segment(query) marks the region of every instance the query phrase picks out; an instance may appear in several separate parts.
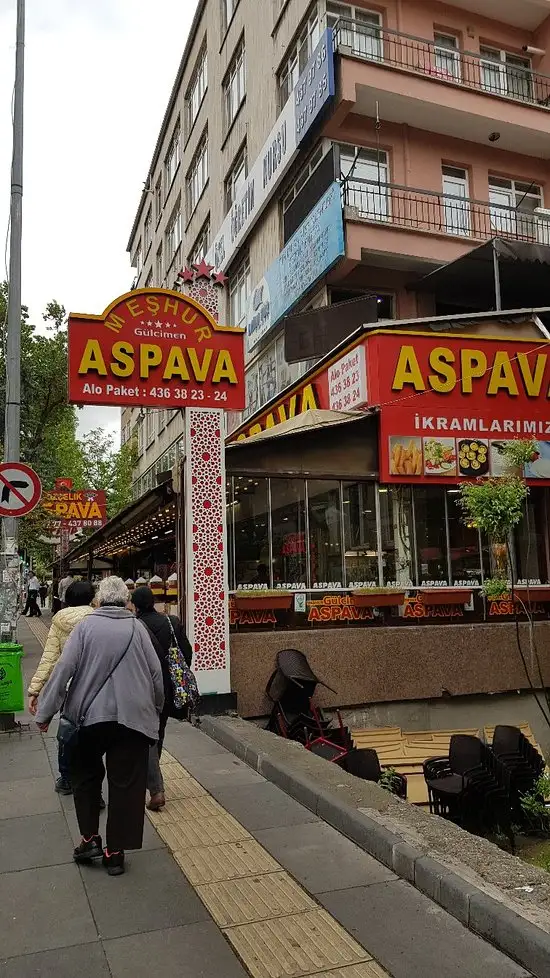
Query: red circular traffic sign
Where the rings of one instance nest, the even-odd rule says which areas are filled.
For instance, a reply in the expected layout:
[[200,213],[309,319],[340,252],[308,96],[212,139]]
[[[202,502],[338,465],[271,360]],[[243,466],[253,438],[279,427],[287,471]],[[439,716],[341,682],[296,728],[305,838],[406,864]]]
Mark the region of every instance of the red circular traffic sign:
[[36,472],[24,463],[18,462],[5,462],[0,464],[0,517],[19,517],[27,515],[35,508],[41,498],[42,488],[40,480]]

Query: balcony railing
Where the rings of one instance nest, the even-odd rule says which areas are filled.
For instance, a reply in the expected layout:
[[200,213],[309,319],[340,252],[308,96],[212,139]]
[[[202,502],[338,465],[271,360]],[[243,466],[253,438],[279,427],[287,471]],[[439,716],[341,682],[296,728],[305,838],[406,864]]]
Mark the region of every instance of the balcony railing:
[[443,47],[432,41],[351,20],[339,19],[334,28],[336,50],[349,49],[353,55],[364,60],[405,70],[464,88],[544,108],[550,108],[550,77],[535,72],[526,66],[492,60],[482,55]]
[[550,217],[530,211],[516,209],[488,202],[361,179],[353,176],[345,178],[342,182],[344,204],[356,211],[358,219],[394,227],[454,236],[460,238],[485,240],[495,236],[550,246]]

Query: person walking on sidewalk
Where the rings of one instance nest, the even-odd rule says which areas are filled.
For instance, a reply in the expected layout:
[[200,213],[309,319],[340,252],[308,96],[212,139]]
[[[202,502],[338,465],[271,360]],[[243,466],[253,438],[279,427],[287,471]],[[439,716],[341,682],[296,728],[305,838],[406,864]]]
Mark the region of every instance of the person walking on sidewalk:
[[42,581],[39,588],[40,602],[41,608],[46,608],[46,601],[48,594],[48,586],[46,582]]
[[71,586],[74,582],[73,575],[69,572],[60,580],[58,584],[57,594],[62,607],[66,606],[65,605],[66,597],[66,592],[69,586]]
[[32,617],[36,616],[41,617],[41,612],[38,603],[39,592],[40,586],[40,582],[34,573],[28,581],[27,600],[23,614],[26,615],[28,610],[28,617]]
[[[73,629],[86,617],[92,613],[91,603],[94,598],[95,588],[88,582],[75,582],[68,587],[65,594],[66,606],[53,617],[42,656],[35,673],[30,682],[28,690],[28,707],[31,714],[36,715],[39,695],[51,675],[56,664]],[[62,743],[58,740],[58,762],[59,776],[55,785],[56,791],[67,796],[72,793],[69,766]]]
[[[100,582],[97,597],[99,606],[74,629],[54,670],[40,697],[36,723],[44,732],[65,699],[62,721],[65,727],[74,732],[69,758],[76,812],[82,840],[73,853],[75,861],[86,863],[101,856],[110,876],[124,873],[124,850],[142,848],[149,747],[158,739],[159,719],[164,703],[164,686],[159,659],[146,628],[127,608],[130,593],[121,578],[111,576]],[[106,847],[103,852],[99,826],[101,787],[105,773],[104,754],[109,788]]]
[[192,661],[192,649],[179,618],[161,614],[154,608],[155,600],[152,590],[147,586],[140,586],[133,591],[131,600],[136,610],[136,616],[147,628],[153,638],[153,642],[161,663],[164,684],[165,702],[160,718],[158,742],[150,749],[147,784],[150,795],[150,800],[147,806],[148,810],[158,811],[165,806],[164,786],[160,764],[160,760],[168,716],[177,716],[174,704],[173,689],[168,664],[168,652],[175,640],[179,646],[189,667]]

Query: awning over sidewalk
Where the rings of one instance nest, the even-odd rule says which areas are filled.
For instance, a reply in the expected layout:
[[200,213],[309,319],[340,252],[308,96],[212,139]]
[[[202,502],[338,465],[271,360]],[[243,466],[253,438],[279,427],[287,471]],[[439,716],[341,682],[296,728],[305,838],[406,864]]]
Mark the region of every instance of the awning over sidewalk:
[[550,247],[536,242],[519,242],[497,237],[472,250],[462,257],[439,268],[408,286],[411,291],[432,293],[438,303],[467,309],[486,310],[498,308],[514,310],[518,309],[550,306]]

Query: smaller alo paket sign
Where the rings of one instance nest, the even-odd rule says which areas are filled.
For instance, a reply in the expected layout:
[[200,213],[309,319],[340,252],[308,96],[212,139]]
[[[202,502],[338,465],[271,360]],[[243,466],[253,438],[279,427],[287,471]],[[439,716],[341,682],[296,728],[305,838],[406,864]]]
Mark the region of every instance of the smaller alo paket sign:
[[111,304],[101,316],[73,314],[69,318],[69,402],[77,404],[178,409],[190,406],[240,411],[245,406],[243,329],[219,325],[205,307],[193,299],[178,292],[160,289],[140,289],[124,295]]

